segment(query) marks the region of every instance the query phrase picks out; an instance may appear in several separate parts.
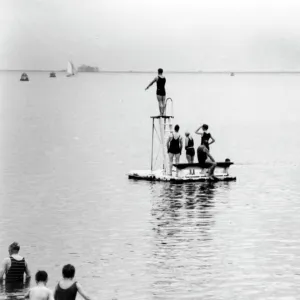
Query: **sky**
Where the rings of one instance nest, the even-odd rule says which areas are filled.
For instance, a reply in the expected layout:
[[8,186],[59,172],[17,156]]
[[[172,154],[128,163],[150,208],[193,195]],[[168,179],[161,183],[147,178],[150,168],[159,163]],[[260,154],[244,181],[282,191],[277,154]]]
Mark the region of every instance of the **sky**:
[[65,69],[68,60],[72,60],[75,65],[85,64],[99,67],[103,70],[137,70],[156,71],[158,67],[168,70],[196,71],[237,70],[300,70],[300,0],[140,0],[0,0],[0,69],[37,69],[54,70]]

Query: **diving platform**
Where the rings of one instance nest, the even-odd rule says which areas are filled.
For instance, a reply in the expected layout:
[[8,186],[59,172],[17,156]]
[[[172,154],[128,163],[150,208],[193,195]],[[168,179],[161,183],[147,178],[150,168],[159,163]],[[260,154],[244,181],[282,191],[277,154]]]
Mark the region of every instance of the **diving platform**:
[[[225,161],[217,162],[214,173],[214,178],[208,175],[209,168],[212,166],[208,163],[201,164],[197,163],[186,163],[172,164],[172,168],[171,168],[167,151],[167,142],[169,137],[173,132],[173,121],[174,117],[173,110],[173,100],[169,98],[166,100],[165,115],[151,116],[152,122],[152,134],[151,157],[151,167],[147,170],[133,170],[127,173],[129,179],[140,180],[169,182],[180,183],[185,182],[226,181],[235,181],[237,177],[229,175],[228,170],[233,163],[228,158]],[[155,167],[156,160],[154,158],[154,142],[155,132],[158,139],[159,148],[156,159],[157,159],[159,155],[162,160],[162,164],[158,170]],[[169,100],[171,103],[171,113],[167,114],[167,104]],[[172,169],[172,174],[169,176],[170,169]],[[185,158],[185,155],[181,155],[181,159]],[[183,153],[184,152],[184,145],[183,148]]]
[[159,116],[152,116],[149,118],[156,119],[165,119],[174,118],[174,116],[163,116],[157,115]]
[[[130,171],[128,174],[129,179],[143,180],[152,181],[166,181],[179,183],[186,182],[203,182],[232,181],[236,181],[236,176],[231,176],[228,172],[229,167],[234,164],[231,162],[217,162],[214,177],[216,178],[211,179],[207,172],[210,165],[208,164],[191,163],[173,164],[172,176],[168,175],[162,170],[157,170],[153,171],[149,170],[138,170]],[[190,170],[193,170],[194,174],[190,174]],[[175,175],[178,168],[178,176]]]

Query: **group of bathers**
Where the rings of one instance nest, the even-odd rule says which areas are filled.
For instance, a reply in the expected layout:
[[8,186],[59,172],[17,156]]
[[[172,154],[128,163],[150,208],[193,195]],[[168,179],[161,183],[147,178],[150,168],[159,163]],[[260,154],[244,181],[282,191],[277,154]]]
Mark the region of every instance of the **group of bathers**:
[[[178,133],[179,127],[177,124],[175,127],[175,135],[174,133],[170,138],[167,146],[169,155],[181,155],[182,153],[182,138]],[[201,163],[206,161],[207,157],[206,151],[203,151],[203,146],[209,151],[210,147],[209,146],[209,141],[211,138],[211,134],[206,132],[205,131],[202,135],[201,140],[201,146],[199,146],[197,150],[198,162]],[[192,136],[191,136],[189,132],[185,133],[186,137],[186,140],[185,145],[186,155],[188,162],[193,162],[193,159],[195,155],[194,140]]]

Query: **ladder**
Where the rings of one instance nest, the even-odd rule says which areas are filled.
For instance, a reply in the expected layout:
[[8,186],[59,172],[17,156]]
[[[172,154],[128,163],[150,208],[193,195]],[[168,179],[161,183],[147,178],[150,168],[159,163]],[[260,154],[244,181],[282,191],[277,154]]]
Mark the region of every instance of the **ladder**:
[[173,133],[173,126],[172,119],[174,118],[173,109],[173,100],[171,98],[167,98],[165,104],[165,116],[167,113],[168,101],[171,101],[171,112],[168,116],[170,117],[166,119],[164,119],[164,127],[165,137],[167,133],[168,137],[170,133]]
[[165,157],[163,166],[164,174],[167,174],[169,171],[169,159],[167,149],[167,144],[168,138],[169,138],[171,133],[173,133],[173,122],[172,122],[174,117],[173,112],[173,101],[171,98],[167,98],[165,104],[165,115],[167,115],[167,111],[169,101],[170,101],[171,107],[171,111],[168,116],[170,117],[164,119],[164,125],[163,130],[164,128],[163,136],[164,146],[163,144],[164,157]]

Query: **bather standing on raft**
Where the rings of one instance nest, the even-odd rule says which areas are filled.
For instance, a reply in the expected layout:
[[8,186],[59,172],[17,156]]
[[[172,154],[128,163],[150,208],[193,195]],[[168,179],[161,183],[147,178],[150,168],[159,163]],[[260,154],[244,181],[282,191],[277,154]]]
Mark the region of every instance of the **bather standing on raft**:
[[[182,151],[182,138],[179,133],[179,129],[180,129],[179,125],[175,125],[174,130],[175,132],[170,135],[167,142],[167,147],[169,158],[169,176],[172,176],[172,171],[173,163],[174,157],[175,159],[176,164],[178,164],[180,160],[180,156]],[[176,175],[178,178],[178,170],[176,167]]]
[[[195,150],[194,147],[194,142],[193,138],[188,131],[186,131],[185,136],[186,136],[185,141],[186,156],[188,163],[194,163]],[[195,174],[195,170],[194,169],[190,169],[190,174],[193,175]]]
[[154,78],[146,88],[145,90],[146,90],[150,87],[156,82],[157,86],[157,90],[156,93],[159,106],[160,115],[163,116],[165,115],[165,110],[166,102],[165,104],[166,94],[165,87],[166,79],[163,75],[163,69],[159,68],[158,71],[158,76]]
[[[202,124],[195,132],[196,134],[201,135],[201,145],[203,145],[207,148],[208,152],[210,149],[210,145],[215,142],[215,140],[210,133],[207,132],[209,127],[208,126],[207,124]],[[200,132],[200,129],[202,129],[202,132]]]

